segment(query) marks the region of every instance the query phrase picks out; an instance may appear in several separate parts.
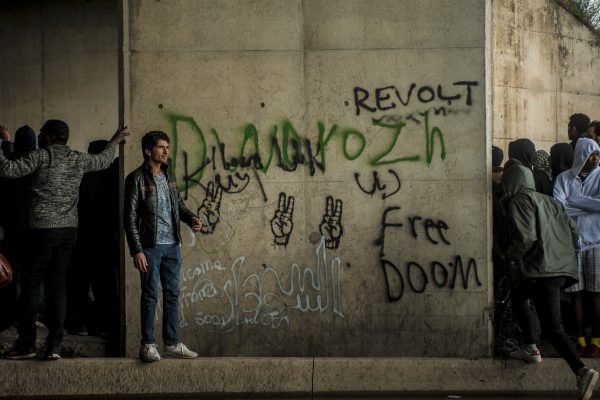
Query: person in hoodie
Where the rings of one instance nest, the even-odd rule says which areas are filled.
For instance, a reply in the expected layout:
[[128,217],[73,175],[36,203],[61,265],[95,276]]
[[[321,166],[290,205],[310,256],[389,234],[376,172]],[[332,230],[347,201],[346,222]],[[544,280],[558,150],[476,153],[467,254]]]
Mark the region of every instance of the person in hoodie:
[[537,150],[533,166],[533,171],[536,191],[552,197],[553,194],[552,175],[552,171],[550,163],[550,156],[546,151],[542,150]]
[[509,159],[517,160],[524,166],[532,170],[536,155],[536,151],[535,144],[529,139],[525,138],[521,138],[516,140],[509,143],[508,154]]
[[[600,357],[600,170],[597,166],[600,159],[600,148],[594,140],[587,138],[580,138],[577,142],[574,155],[574,162],[572,168],[560,174],[557,179],[554,188],[554,197],[564,205],[569,215],[576,220],[580,231],[579,245],[581,252],[578,265],[578,283],[565,291],[574,293],[575,315],[577,339],[577,350],[580,356]],[[585,339],[584,328],[587,324],[584,318],[584,310],[586,301],[593,311],[593,318],[591,322],[592,330],[591,344],[587,344]]]
[[[69,138],[69,128],[65,122],[58,120],[49,120],[44,123],[38,136],[38,144],[40,148],[16,160],[9,160],[0,150],[0,177],[13,178],[29,176],[28,191],[28,207],[29,211],[27,241],[29,247],[21,278],[22,291],[19,303],[18,337],[12,349],[5,354],[6,359],[25,359],[35,357],[36,319],[38,308],[40,286],[45,275],[47,300],[46,309],[46,319],[48,330],[44,360],[59,360],[63,337],[65,333],[64,326],[66,303],[65,276],[71,254],[75,245],[78,221],[77,208],[80,182],[85,172],[105,169],[112,163],[117,145],[131,132],[126,128],[121,128],[115,133],[106,149],[96,156],[72,150],[66,145]],[[6,130],[0,130],[0,140],[11,141]]]
[[576,281],[576,246],[578,238],[577,227],[560,203],[554,199],[535,191],[532,171],[520,165],[516,164],[504,171],[502,181],[505,187],[506,194],[502,201],[507,218],[511,227],[507,256],[509,263],[507,272],[511,288],[510,296],[522,333],[525,347],[511,353],[511,357],[533,363],[542,361],[540,352],[536,345],[534,317],[528,301],[533,300],[543,333],[576,375],[579,399],[588,400],[600,374],[596,371],[585,366],[578,356],[562,326],[560,308],[560,288]]
[[574,154],[573,149],[569,143],[557,143],[551,147],[550,152],[550,160],[552,172],[553,180],[553,186],[558,176],[561,174],[561,173],[570,169],[573,165]]

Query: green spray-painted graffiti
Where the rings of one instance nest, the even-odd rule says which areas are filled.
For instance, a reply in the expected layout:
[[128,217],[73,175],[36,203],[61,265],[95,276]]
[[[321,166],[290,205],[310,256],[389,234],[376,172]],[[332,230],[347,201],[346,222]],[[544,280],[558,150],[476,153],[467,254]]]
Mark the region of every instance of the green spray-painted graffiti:
[[[361,157],[369,146],[365,133],[351,127],[341,127],[333,123],[328,129],[323,122],[317,122],[317,139],[314,147],[309,138],[300,135],[290,120],[284,118],[279,125],[273,125],[268,132],[266,150],[260,146],[261,140],[259,132],[254,124],[248,123],[241,128],[242,139],[237,148],[237,155],[229,158],[226,153],[226,145],[215,128],[209,128],[207,137],[193,117],[171,112],[165,114],[171,128],[172,146],[172,155],[171,166],[176,173],[181,173],[177,158],[180,129],[180,124],[186,124],[197,142],[197,149],[181,151],[184,158],[182,165],[184,180],[179,182],[180,190],[187,190],[199,184],[207,167],[212,164],[213,169],[217,169],[217,164],[224,170],[232,173],[244,168],[252,168],[265,174],[275,165],[285,171],[294,171],[300,166],[307,166],[312,177],[318,170],[325,174],[327,167],[327,154],[332,145],[334,139],[338,140],[341,153],[346,160],[353,161]],[[403,120],[390,122],[374,120],[372,125],[382,129],[390,135],[390,139],[383,149],[378,151],[373,150],[374,154],[365,156],[367,165],[375,167],[403,162],[417,162],[423,159],[421,154],[395,156],[399,151],[399,138],[406,124]],[[443,132],[438,126],[430,126],[429,111],[424,116],[424,158],[428,166],[433,161],[436,145],[439,144],[439,158],[445,160],[446,152]],[[188,171],[190,153],[194,160],[195,170]],[[211,136],[215,143],[209,146],[208,140]]]

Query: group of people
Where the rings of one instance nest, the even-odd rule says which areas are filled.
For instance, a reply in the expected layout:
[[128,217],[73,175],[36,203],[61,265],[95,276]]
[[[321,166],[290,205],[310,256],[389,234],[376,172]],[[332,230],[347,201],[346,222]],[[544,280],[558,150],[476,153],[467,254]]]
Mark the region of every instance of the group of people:
[[[67,144],[70,133],[68,125],[62,120],[49,120],[44,123],[36,140],[32,128],[24,127],[17,130],[14,143],[7,128],[0,125],[0,176],[5,200],[13,202],[0,208],[5,213],[0,220],[5,225],[0,246],[13,266],[19,290],[16,317],[18,337],[12,348],[4,354],[4,358],[16,360],[36,358],[36,323],[39,318],[40,304],[44,304],[44,322],[48,328],[42,360],[60,360],[67,310],[66,276],[73,260],[88,265],[92,275],[98,276],[99,286],[115,287],[100,276],[117,276],[108,272],[118,270],[119,260],[98,254],[99,245],[119,240],[115,229],[102,229],[111,222],[103,218],[103,211],[110,207],[113,200],[119,201],[118,193],[105,186],[103,192],[113,193],[98,204],[98,193],[92,188],[108,184],[96,172],[119,167],[115,163],[115,150],[131,133],[127,127],[119,128],[110,140],[92,142],[88,153],[72,150]],[[179,274],[181,265],[180,246],[180,221],[187,223],[195,233],[203,227],[198,217],[186,207],[178,192],[174,176],[168,170],[169,136],[162,131],[151,131],[142,137],[143,164],[127,176],[124,195],[125,231],[134,265],[140,272],[141,288],[141,340],[140,358],[147,362],[158,361],[161,357],[155,342],[154,323],[160,281],[163,297],[162,339],[164,343],[163,356],[193,358],[199,356],[181,342],[178,335]],[[15,292],[9,288],[0,289],[0,296],[15,298]],[[103,207],[93,212],[81,213],[85,207]],[[118,313],[108,307],[105,314],[118,318]],[[118,250],[111,252],[102,247],[105,254],[118,254]]]
[[[570,116],[568,127],[569,142],[553,145],[549,155],[542,150],[536,151],[534,143],[528,139],[518,139],[508,145],[509,160],[503,165],[503,151],[497,147],[492,148],[494,215],[494,274],[499,305],[509,300],[520,330],[523,346],[511,352],[509,356],[531,362],[542,362],[536,322],[538,318],[542,332],[568,364],[577,377],[580,399],[588,400],[600,374],[582,363],[582,357],[600,357],[600,137],[600,124],[580,113]],[[114,162],[116,147],[131,133],[127,127],[118,129],[110,140],[98,143],[87,154],[68,148],[69,129],[65,121],[48,120],[39,131],[36,150],[31,128],[25,127],[18,131],[13,144],[8,129],[0,125],[0,178],[8,178],[13,206],[0,208],[12,212],[13,222],[7,225],[7,240],[28,244],[22,262],[17,264],[21,291],[18,304],[17,325],[18,338],[12,349],[3,356],[9,359],[35,358],[36,324],[40,303],[40,291],[45,281],[45,320],[48,330],[43,360],[58,360],[61,356],[61,344],[65,334],[66,300],[65,278],[79,237],[87,237],[94,246],[80,246],[81,263],[97,258],[97,241],[106,239],[95,235],[101,220],[80,218],[78,207],[88,194],[82,184],[85,174],[106,169]],[[162,131],[150,131],[142,137],[141,146],[144,162],[126,177],[124,197],[124,227],[133,264],[140,274],[141,290],[141,336],[140,359],[149,362],[161,359],[154,334],[154,322],[160,281],[163,297],[163,356],[194,358],[199,355],[185,346],[178,337],[178,304],[181,261],[180,246],[180,221],[185,222],[197,233],[202,227],[200,219],[185,206],[169,168],[169,136]],[[561,313],[561,296],[572,296],[577,342],[575,347],[563,328]],[[586,340],[585,329],[591,325],[591,338]],[[592,312],[590,319],[586,318],[586,304]]]
[[[502,311],[502,305],[512,303],[510,310],[518,328],[512,333],[520,336],[522,345],[509,352],[508,356],[532,363],[542,362],[539,344],[539,330],[565,360],[577,377],[580,399],[589,399],[599,376],[598,372],[586,366],[581,359],[585,357],[600,358],[600,167],[600,122],[579,113],[571,115],[568,125],[569,143],[554,144],[549,154],[543,150],[537,150],[530,139],[518,139],[508,144],[508,162],[502,165],[504,156],[501,149],[494,146],[492,150],[493,176],[494,249],[493,256],[497,311],[496,322],[496,338],[502,337],[500,331],[510,325]],[[563,307],[564,313],[574,315],[575,346],[565,331],[561,311],[561,297],[571,306]],[[586,340],[586,329],[591,326],[591,337]]]

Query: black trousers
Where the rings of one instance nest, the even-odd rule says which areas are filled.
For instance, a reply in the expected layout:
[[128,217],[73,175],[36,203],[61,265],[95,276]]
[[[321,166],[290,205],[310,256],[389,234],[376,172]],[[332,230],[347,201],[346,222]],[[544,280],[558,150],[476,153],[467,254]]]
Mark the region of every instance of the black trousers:
[[573,371],[577,371],[585,365],[577,356],[574,345],[569,339],[563,328],[560,309],[560,289],[565,283],[565,277],[553,277],[551,278],[539,278],[527,280],[518,285],[511,294],[513,307],[522,331],[524,343],[529,344],[536,343],[535,318],[529,303],[530,298],[532,300],[540,323],[542,332]]
[[49,332],[45,342],[47,351],[59,351],[65,331],[64,324],[66,313],[66,289],[65,278],[70,258],[76,242],[77,228],[51,228],[49,229],[31,229],[28,234],[29,249],[26,256],[21,278],[22,291],[19,302],[19,316],[18,337],[16,345],[20,348],[31,348],[35,346],[36,334],[36,319],[39,307],[39,296],[41,283],[46,277],[46,321]]

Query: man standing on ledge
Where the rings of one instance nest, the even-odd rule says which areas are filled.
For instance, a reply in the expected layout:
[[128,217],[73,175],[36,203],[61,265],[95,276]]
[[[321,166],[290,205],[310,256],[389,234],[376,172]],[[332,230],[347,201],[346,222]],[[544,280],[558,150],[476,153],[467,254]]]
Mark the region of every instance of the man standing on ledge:
[[[27,206],[29,211],[27,241],[29,250],[25,258],[21,281],[22,294],[19,302],[18,329],[18,338],[13,348],[4,355],[9,359],[26,359],[35,357],[36,327],[35,323],[38,312],[40,287],[45,277],[47,297],[46,318],[48,330],[44,360],[56,360],[60,358],[62,341],[65,333],[64,324],[66,312],[66,301],[65,278],[70,258],[76,241],[78,221],[77,207],[79,194],[79,187],[84,173],[106,169],[113,161],[116,147],[131,133],[126,127],[118,130],[101,154],[93,155],[72,150],[68,147],[69,129],[65,122],[58,120],[47,120],[43,126],[38,137],[39,148],[16,160],[7,159],[0,149],[0,177],[15,178],[31,175],[28,182],[28,202]],[[10,141],[10,135],[4,127],[0,127],[0,140]],[[2,195],[13,195],[8,193]]]
[[127,176],[125,183],[125,230],[130,251],[136,269],[140,270],[141,286],[141,327],[142,339],[140,353],[140,358],[147,362],[157,361],[161,358],[156,346],[154,334],[154,320],[158,296],[158,285],[159,277],[163,291],[163,315],[162,334],[164,345],[163,357],[196,358],[198,354],[188,349],[178,338],[178,315],[179,281],[181,261],[180,248],[181,239],[180,230],[180,220],[188,224],[196,232],[200,231],[202,225],[200,221],[185,205],[178,192],[174,176],[168,172],[169,138],[166,133],[159,131],[152,131],[145,134],[142,140],[143,164]]

